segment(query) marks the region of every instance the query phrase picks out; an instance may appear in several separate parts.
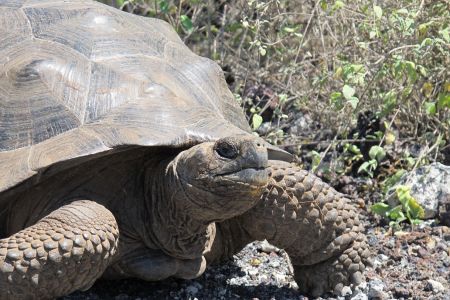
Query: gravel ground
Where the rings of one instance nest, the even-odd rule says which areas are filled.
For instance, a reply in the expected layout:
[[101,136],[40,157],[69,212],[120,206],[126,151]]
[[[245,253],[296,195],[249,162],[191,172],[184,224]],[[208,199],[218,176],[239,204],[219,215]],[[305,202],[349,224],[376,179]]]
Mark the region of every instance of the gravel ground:
[[[75,293],[61,299],[137,299],[266,299],[311,299],[297,292],[297,285],[293,279],[293,273],[286,253],[264,242],[255,242],[247,246],[228,263],[210,268],[201,277],[194,280],[181,280],[173,279],[152,283],[135,280],[109,281],[99,281],[88,291]],[[356,288],[345,288],[343,296],[337,297],[329,295],[319,299],[357,300],[372,299],[450,299],[450,227],[438,226],[429,221],[412,231],[408,229],[394,234],[386,227],[369,227],[367,231],[369,242],[374,252],[374,264],[367,272],[367,282]]]

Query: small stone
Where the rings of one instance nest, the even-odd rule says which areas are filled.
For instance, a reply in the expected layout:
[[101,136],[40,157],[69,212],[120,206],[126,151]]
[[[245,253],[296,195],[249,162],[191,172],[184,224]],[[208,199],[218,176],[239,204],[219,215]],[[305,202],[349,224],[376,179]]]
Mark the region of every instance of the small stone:
[[432,291],[433,293],[437,293],[445,291],[445,288],[442,283],[439,282],[431,279],[430,279],[426,281],[428,282],[427,283],[425,287],[425,291]]
[[368,296],[364,293],[361,291],[357,291],[354,295],[353,294],[349,300],[368,300]]
[[375,298],[381,299],[383,300],[388,298],[386,294],[383,290],[385,289],[385,284],[379,279],[374,279],[370,281],[369,282],[369,287],[368,296],[370,299]]
[[411,292],[406,288],[402,286],[396,286],[394,289],[394,295],[399,298],[409,298],[411,296]]
[[278,273],[274,275],[274,277],[277,283],[280,284],[284,284],[286,280],[286,276],[282,274],[278,274]]
[[280,249],[272,245],[266,240],[265,240],[261,242],[259,248],[262,252],[269,253],[274,252],[278,252]]
[[186,288],[186,292],[191,295],[196,295],[198,292],[199,291],[198,288],[192,285],[191,285]]
[[247,271],[248,275],[253,276],[255,276],[259,273],[258,270],[259,269],[253,268]]
[[341,291],[341,295],[342,297],[346,297],[347,295],[351,295],[352,293],[352,289],[348,286],[344,286]]
[[280,262],[276,260],[272,260],[274,261],[270,261],[269,264],[270,267],[277,268],[280,266]]

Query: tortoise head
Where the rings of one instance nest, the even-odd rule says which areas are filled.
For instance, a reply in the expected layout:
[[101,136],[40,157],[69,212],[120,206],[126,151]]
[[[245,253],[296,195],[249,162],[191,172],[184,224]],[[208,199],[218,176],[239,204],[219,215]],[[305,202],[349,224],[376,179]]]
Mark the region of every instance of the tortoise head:
[[253,136],[239,136],[219,139],[215,142],[204,142],[180,153],[176,158],[173,165],[183,192],[188,203],[187,208],[194,218],[204,221],[217,221],[224,220],[243,213],[256,204],[268,182],[269,175],[267,150],[263,143]]

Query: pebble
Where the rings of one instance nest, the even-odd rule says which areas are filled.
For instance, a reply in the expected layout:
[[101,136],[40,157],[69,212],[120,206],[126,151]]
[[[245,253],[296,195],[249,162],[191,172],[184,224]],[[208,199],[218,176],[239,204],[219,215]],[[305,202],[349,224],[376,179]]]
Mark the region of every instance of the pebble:
[[269,244],[267,240],[265,240],[261,242],[259,246],[259,250],[261,250],[263,252],[268,253],[275,252],[279,252],[280,249],[270,244]]
[[368,297],[372,299],[372,298],[376,299],[383,300],[388,298],[385,292],[383,291],[386,287],[384,283],[379,279],[374,279],[370,281],[369,282],[369,286]]
[[278,268],[280,266],[280,262],[278,261],[270,261],[269,264],[270,267],[274,268]]
[[435,293],[439,293],[445,291],[445,288],[442,283],[439,282],[431,279],[427,280],[427,285],[426,283],[425,290],[428,291],[432,291]]
[[256,276],[258,273],[258,269],[254,268],[255,269],[251,269],[247,271],[247,274],[251,276]]
[[350,298],[349,300],[368,300],[368,296],[364,293],[361,291],[356,291]]
[[341,291],[341,296],[343,296],[344,297],[352,294],[352,289],[348,286],[344,286]]
[[194,295],[198,293],[198,288],[194,286],[189,286],[186,288],[186,292],[191,295]]

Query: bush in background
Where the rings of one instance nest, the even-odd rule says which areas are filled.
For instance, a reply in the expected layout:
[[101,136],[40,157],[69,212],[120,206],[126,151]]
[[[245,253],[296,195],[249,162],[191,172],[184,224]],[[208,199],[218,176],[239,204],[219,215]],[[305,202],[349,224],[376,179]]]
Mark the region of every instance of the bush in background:
[[170,22],[193,51],[216,61],[222,66],[231,89],[241,103],[254,130],[271,142],[297,153],[304,165],[331,181],[346,175],[378,179],[375,185],[390,185],[398,174],[435,160],[450,164],[450,7],[447,0],[433,1],[388,0],[384,1],[332,1],[220,0],[214,1],[184,0],[130,1],[115,0],[103,2],[140,15],[161,18]]

